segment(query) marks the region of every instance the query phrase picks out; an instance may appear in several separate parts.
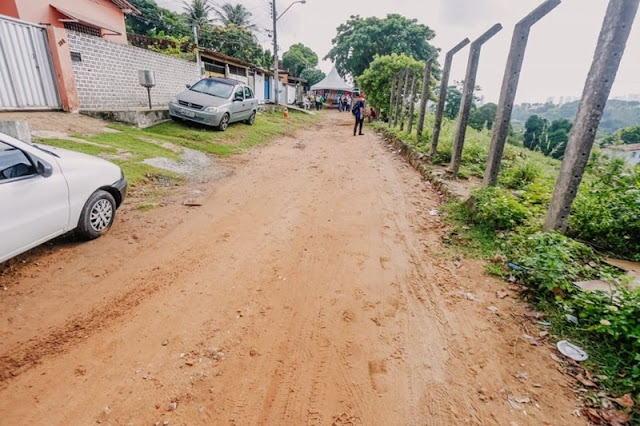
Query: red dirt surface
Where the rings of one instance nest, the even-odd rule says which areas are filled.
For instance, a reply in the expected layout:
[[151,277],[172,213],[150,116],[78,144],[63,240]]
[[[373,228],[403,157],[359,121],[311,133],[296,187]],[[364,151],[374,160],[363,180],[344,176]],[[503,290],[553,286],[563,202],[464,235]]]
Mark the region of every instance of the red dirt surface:
[[[174,425],[331,425],[586,424],[573,414],[579,406],[546,346],[532,346],[521,336],[537,332],[522,317],[526,307],[512,298],[497,299],[495,292],[506,285],[483,274],[481,263],[464,259],[456,265],[440,242],[447,229],[439,217],[428,214],[441,203],[438,194],[369,130],[367,136],[351,137],[351,115],[328,112],[318,125],[230,160],[234,171],[225,179],[204,185],[201,208],[173,204],[144,213],[124,208],[109,235],[83,245],[66,239],[47,245],[9,263],[0,277],[0,423],[8,425],[169,424]],[[507,399],[526,400],[514,408]]]

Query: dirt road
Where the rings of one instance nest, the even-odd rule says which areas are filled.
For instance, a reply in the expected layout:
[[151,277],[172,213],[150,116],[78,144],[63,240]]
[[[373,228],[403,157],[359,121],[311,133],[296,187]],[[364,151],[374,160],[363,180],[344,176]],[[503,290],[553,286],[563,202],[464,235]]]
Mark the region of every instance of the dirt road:
[[123,211],[109,235],[85,245],[62,241],[23,257],[0,277],[0,334],[0,423],[8,425],[151,425],[155,424],[330,425],[585,424],[574,413],[576,400],[546,347],[533,347],[521,336],[536,329],[523,329],[523,305],[511,298],[497,299],[494,293],[505,285],[482,274],[482,265],[465,260],[457,267],[439,242],[446,226],[428,212],[439,205],[438,194],[371,132],[355,139],[351,134],[351,115],[328,112],[317,126],[230,160],[230,177],[203,187],[202,207],[189,208],[176,204],[146,212]]

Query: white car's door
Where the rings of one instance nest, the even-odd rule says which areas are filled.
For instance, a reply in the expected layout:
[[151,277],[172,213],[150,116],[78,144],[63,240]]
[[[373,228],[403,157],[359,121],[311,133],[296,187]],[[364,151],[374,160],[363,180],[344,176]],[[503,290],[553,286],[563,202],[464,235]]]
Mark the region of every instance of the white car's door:
[[230,109],[232,113],[231,114],[231,121],[236,122],[245,119],[244,114],[245,116],[244,105],[244,91],[243,86],[237,86],[234,92]]
[[66,231],[69,225],[69,196],[67,183],[56,161],[45,153],[38,157],[0,140],[0,262],[40,244]]

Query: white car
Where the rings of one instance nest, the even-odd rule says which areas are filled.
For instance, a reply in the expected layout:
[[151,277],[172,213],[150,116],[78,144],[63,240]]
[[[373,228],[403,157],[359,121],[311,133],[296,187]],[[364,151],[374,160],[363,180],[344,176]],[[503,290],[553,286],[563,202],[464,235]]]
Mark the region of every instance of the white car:
[[106,232],[114,221],[116,209],[120,206],[126,196],[127,182],[123,172],[117,165],[95,157],[67,150],[22,142],[0,132],[0,263],[69,231],[73,230],[84,239],[94,239]]

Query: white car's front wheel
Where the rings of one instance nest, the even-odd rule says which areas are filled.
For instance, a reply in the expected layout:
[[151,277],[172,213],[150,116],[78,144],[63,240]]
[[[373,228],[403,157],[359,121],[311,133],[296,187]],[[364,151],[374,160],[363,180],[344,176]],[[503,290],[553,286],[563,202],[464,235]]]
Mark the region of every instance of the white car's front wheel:
[[111,194],[102,190],[98,190],[91,195],[82,210],[78,225],[77,232],[81,238],[89,240],[97,238],[106,232],[111,226],[115,218],[116,206],[115,200]]

